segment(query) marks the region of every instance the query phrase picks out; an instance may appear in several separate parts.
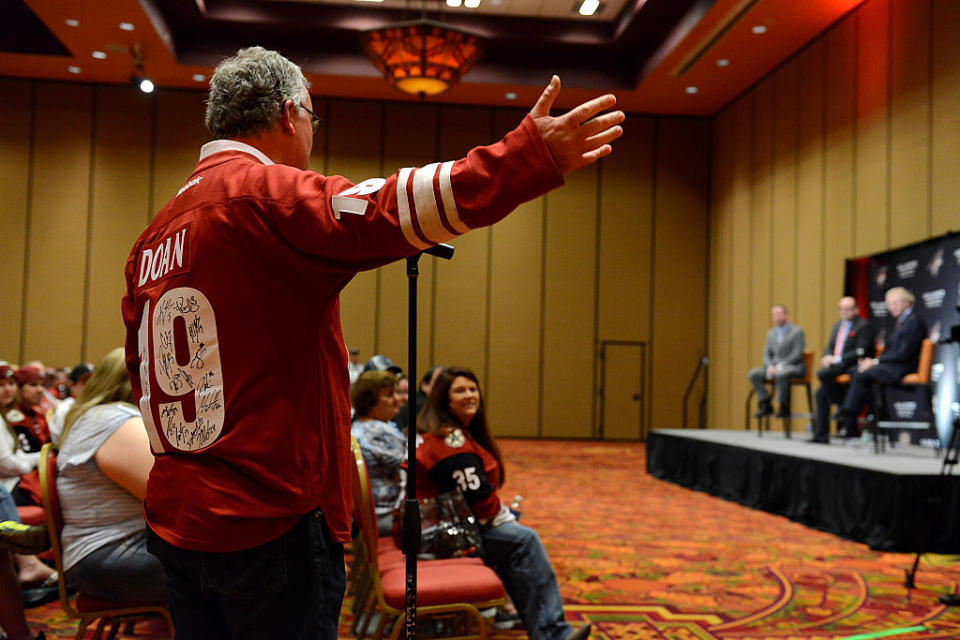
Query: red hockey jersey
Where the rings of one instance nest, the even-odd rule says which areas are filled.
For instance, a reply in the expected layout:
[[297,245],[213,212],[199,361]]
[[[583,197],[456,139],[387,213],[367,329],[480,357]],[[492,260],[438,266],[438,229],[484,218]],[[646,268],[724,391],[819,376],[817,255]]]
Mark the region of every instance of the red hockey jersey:
[[336,540],[347,541],[352,505],[347,356],[340,328],[339,292],[358,271],[375,268],[504,217],[518,205],[562,184],[563,180],[530,116],[498,143],[471,150],[464,159],[399,171],[387,179],[376,178],[354,185],[346,179],[274,164],[254,147],[223,139],[204,145],[198,166],[178,194],[160,211],[134,245],[126,265],[127,292],[122,301],[128,368],[156,458],[148,483],[144,514],[155,533],[180,548],[204,551],[232,551],[259,545],[284,533],[304,514],[319,505]]

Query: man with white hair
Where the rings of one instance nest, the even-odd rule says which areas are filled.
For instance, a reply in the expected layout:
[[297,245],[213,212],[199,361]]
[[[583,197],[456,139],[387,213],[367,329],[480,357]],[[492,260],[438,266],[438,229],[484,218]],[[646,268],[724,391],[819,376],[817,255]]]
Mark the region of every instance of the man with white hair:
[[875,385],[896,383],[909,373],[916,371],[923,340],[927,337],[927,328],[924,322],[913,310],[914,295],[903,287],[893,287],[885,293],[885,302],[890,314],[896,321],[893,333],[886,339],[884,350],[878,358],[859,358],[858,370],[851,378],[851,382],[842,405],[834,416],[844,437],[856,436],[856,418],[865,406]]
[[137,240],[126,264],[127,292],[121,305],[127,330],[127,366],[156,460],[150,475],[144,505],[150,548],[167,572],[170,608],[178,638],[335,638],[344,589],[343,543],[350,538],[353,462],[350,453],[350,410],[347,356],[340,324],[339,293],[356,274],[417,253],[472,229],[496,223],[519,205],[561,185],[566,174],[609,154],[624,117],[611,94],[593,99],[556,118],[549,113],[561,87],[555,75],[527,117],[498,143],[473,149],[463,159],[400,170],[387,178],[372,178],[359,183],[306,170],[319,122],[301,69],[278,53],[254,46],[219,64],[211,78],[205,119],[212,141],[203,146],[196,170]]

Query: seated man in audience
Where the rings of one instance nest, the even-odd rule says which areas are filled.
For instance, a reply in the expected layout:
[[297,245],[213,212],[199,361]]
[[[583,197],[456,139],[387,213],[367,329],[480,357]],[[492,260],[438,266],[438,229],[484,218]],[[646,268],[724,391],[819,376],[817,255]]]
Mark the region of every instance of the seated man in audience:
[[805,337],[803,330],[789,321],[787,309],[782,305],[774,305],[771,309],[771,319],[774,326],[767,332],[763,356],[763,366],[751,370],[748,375],[758,398],[758,410],[754,417],[760,417],[772,414],[773,410],[766,385],[766,381],[773,381],[776,389],[778,404],[777,417],[789,417],[791,413],[790,406],[790,378],[805,376],[806,372],[804,359]]
[[898,382],[907,374],[916,371],[923,340],[927,337],[927,328],[924,322],[913,310],[914,296],[904,287],[894,287],[886,292],[885,301],[890,314],[896,320],[894,332],[886,339],[884,351],[878,358],[861,358],[858,363],[858,372],[851,377],[851,383],[842,404],[835,417],[842,431],[848,436],[856,434],[856,418],[867,403],[871,390],[878,384],[889,384]]
[[838,302],[839,319],[833,326],[829,340],[821,359],[821,367],[817,372],[820,385],[816,393],[816,415],[811,443],[829,443],[830,406],[834,404],[839,404],[843,399],[845,384],[836,383],[837,376],[848,374],[852,377],[856,372],[858,358],[873,356],[873,333],[868,322],[860,316],[857,302],[854,297],[845,296]]

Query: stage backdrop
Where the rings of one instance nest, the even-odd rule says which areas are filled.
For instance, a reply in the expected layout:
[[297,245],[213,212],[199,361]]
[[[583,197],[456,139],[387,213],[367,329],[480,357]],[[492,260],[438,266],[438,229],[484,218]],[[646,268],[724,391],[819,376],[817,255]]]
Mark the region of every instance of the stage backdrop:
[[[855,297],[876,329],[878,345],[892,332],[894,320],[889,314],[884,301],[885,292],[894,286],[903,286],[914,294],[916,301],[914,309],[927,325],[929,338],[936,342],[931,377],[933,388],[933,429],[910,428],[912,442],[933,446],[946,442],[951,433],[953,417],[957,402],[958,366],[958,344],[949,341],[952,329],[960,326],[960,314],[957,309],[960,298],[960,233],[953,233],[872,256],[846,261],[846,293]],[[893,409],[890,419],[904,422],[905,426],[928,420],[930,408],[925,406],[922,394],[893,391],[888,397],[888,405]],[[954,329],[954,337],[960,332]]]

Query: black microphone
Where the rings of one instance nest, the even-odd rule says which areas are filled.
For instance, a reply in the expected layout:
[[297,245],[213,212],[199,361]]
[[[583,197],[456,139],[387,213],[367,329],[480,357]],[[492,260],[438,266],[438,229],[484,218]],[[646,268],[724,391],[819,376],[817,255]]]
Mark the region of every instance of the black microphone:
[[448,260],[452,259],[454,252],[454,247],[448,244],[440,243],[424,250],[423,253],[425,253],[440,258]]

